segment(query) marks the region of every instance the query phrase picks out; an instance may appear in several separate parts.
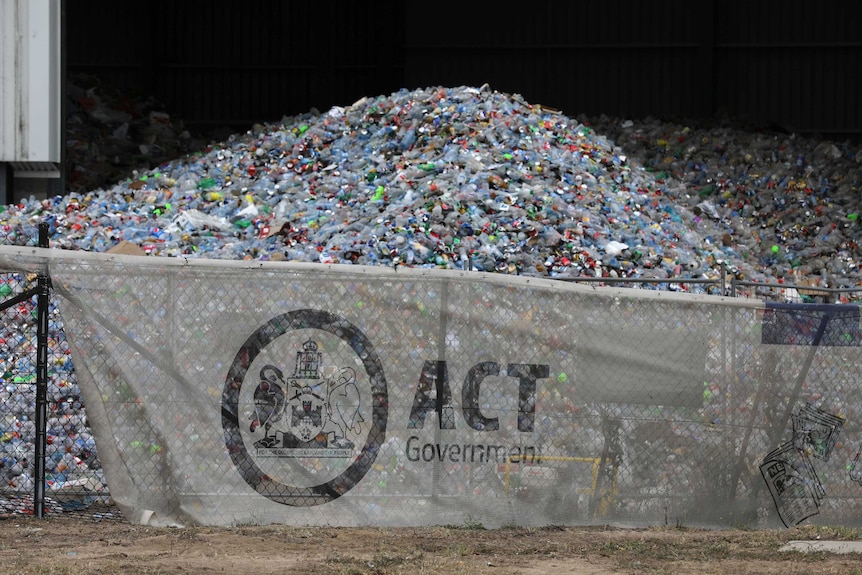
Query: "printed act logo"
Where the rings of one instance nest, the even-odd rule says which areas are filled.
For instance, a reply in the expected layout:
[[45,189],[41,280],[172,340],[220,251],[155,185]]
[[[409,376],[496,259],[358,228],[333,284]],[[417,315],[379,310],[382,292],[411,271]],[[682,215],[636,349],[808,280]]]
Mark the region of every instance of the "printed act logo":
[[388,410],[386,383],[381,363],[367,337],[354,325],[343,318],[321,310],[306,309],[294,311],[275,317],[259,328],[248,338],[233,360],[226,379],[222,400],[222,418],[226,445],[235,466],[246,482],[262,495],[278,503],[295,506],[320,505],[341,496],[357,484],[371,467],[385,438]]

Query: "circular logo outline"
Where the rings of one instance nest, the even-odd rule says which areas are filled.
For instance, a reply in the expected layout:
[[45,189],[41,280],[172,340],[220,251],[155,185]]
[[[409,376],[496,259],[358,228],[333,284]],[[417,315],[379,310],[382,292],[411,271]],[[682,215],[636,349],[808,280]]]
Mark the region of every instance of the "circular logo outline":
[[[277,503],[297,507],[315,506],[334,500],[354,487],[370,469],[385,438],[388,414],[388,399],[387,386],[381,362],[370,341],[361,330],[344,318],[323,310],[304,309],[288,312],[275,317],[260,327],[248,338],[234,358],[227,374],[222,399],[222,422],[225,435],[225,445],[236,468],[247,483],[263,496]],[[258,466],[246,448],[239,426],[239,395],[249,367],[260,352],[277,338],[289,332],[302,329],[316,329],[330,333],[347,343],[360,359],[369,378],[372,396],[372,411],[371,426],[361,451],[341,474],[326,482],[312,486],[292,486],[273,480]]]

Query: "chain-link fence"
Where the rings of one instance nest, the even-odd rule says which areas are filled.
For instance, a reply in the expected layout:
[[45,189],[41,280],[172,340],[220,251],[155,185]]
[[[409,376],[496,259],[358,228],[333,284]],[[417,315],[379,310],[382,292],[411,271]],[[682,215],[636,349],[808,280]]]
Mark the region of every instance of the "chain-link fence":
[[6,298],[1,307],[4,327],[0,342],[2,349],[2,382],[3,388],[0,392],[0,433],[0,443],[3,449],[0,467],[2,486],[2,510],[7,513],[12,511],[33,512],[36,428],[35,422],[36,360],[36,296],[24,299],[18,296],[32,292],[36,285],[35,278],[18,275],[7,275],[0,284],[0,293]]
[[[116,495],[129,520],[150,522],[402,524],[482,522],[487,525],[605,523],[764,526],[808,520],[857,525],[862,505],[862,473],[855,470],[859,445],[859,310],[853,304],[765,305],[749,300],[598,287],[571,291],[544,280],[523,282],[464,274],[338,268],[192,264],[131,258],[100,261],[82,258],[55,266],[48,327],[45,511],[123,517],[110,497]],[[35,445],[37,296],[31,295],[4,308],[3,468],[5,512],[33,510]],[[28,291],[38,274],[6,275],[7,302]],[[111,491],[100,467],[105,460]]]
[[100,517],[121,517],[121,511],[112,504],[73,368],[71,355],[47,277],[36,273],[0,273],[0,423],[0,514],[18,514],[42,516],[49,514],[83,514]]
[[826,286],[806,284],[792,284],[765,282],[755,282],[732,279],[730,285],[729,296],[762,299],[766,301],[794,303],[859,303],[862,299],[862,287],[835,288]]
[[[0,276],[0,292],[8,298],[1,305],[3,322],[0,331],[0,348],[2,367],[0,378],[0,456],[0,514],[82,513],[102,517],[119,516],[119,509],[113,508],[90,429],[56,307],[51,307],[49,314],[50,336],[47,341],[47,381],[44,426],[37,427],[37,314],[37,295],[16,300],[36,286],[36,277],[9,274]],[[37,477],[44,477],[42,492],[37,494]],[[41,433],[44,438],[43,457],[37,447]],[[41,459],[44,472],[36,468]]]

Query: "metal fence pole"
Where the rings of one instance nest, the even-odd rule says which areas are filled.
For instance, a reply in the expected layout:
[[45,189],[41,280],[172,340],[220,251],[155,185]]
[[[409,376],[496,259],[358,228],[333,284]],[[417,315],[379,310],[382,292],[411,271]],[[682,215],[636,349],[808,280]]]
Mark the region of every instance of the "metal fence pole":
[[[47,399],[48,375],[47,369],[48,361],[48,325],[50,286],[50,277],[46,269],[37,276],[38,295],[37,300],[37,353],[35,415],[36,437],[34,459],[35,470],[34,485],[34,515],[39,518],[43,518],[44,512],[45,490],[45,461],[46,443]],[[48,226],[45,222],[39,225],[39,248],[48,248]]]

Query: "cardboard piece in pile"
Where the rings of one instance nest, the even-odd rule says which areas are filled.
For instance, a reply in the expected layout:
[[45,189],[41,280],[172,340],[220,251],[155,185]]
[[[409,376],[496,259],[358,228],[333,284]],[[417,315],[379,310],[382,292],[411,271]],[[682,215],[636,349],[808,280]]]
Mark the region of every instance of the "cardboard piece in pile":
[[129,241],[123,240],[106,252],[108,253],[126,255],[146,255],[143,249],[139,246]]

